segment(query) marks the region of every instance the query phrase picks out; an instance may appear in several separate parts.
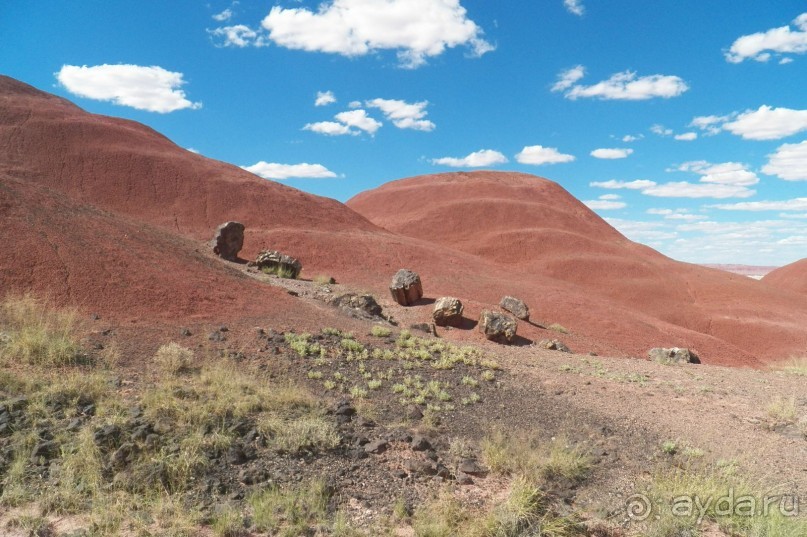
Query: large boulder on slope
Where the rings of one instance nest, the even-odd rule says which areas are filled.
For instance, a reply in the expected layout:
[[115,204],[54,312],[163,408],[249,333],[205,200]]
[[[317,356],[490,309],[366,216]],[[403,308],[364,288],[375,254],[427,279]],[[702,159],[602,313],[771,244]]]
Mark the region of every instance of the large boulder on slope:
[[650,360],[658,363],[667,364],[692,363],[700,363],[700,359],[694,352],[687,348],[682,348],[675,347],[671,348],[654,348],[647,352]]
[[501,300],[499,305],[503,309],[521,320],[528,321],[530,316],[529,308],[523,301],[515,297],[509,296],[504,296]]
[[262,251],[250,265],[256,267],[264,272],[277,275],[285,278],[296,279],[299,275],[302,269],[302,265],[299,260],[290,256],[281,253],[277,251]]
[[394,276],[390,285],[391,296],[399,305],[408,306],[412,305],[423,296],[422,284],[419,275],[412,271],[405,269],[400,269]]
[[482,310],[479,322],[479,329],[485,336],[489,340],[504,344],[508,344],[512,343],[515,337],[517,328],[517,320],[505,314],[487,310]]
[[242,223],[234,221],[229,221],[218,226],[212,242],[213,252],[224,259],[231,261],[235,261],[239,252],[243,248],[245,227]]
[[463,305],[459,299],[451,297],[442,297],[437,299],[434,305],[433,316],[434,323],[438,326],[450,326],[457,327],[461,326],[462,321]]

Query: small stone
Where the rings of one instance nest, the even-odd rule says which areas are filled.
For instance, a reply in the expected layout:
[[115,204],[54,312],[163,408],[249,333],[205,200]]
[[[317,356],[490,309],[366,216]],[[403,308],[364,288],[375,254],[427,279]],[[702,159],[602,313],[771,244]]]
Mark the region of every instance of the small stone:
[[412,440],[410,446],[413,451],[424,451],[428,450],[432,448],[431,443],[424,436],[420,435],[415,435]]
[[466,474],[478,476],[485,475],[486,471],[473,459],[463,459],[458,466],[458,472]]
[[384,453],[388,447],[388,443],[384,440],[378,440],[371,442],[364,446],[364,450],[366,453],[379,454]]
[[423,414],[420,408],[416,406],[408,406],[406,414],[407,418],[414,420],[419,420],[423,418]]
[[416,323],[411,325],[410,324],[410,329],[419,331],[424,332],[430,335],[437,336],[435,325],[431,323]]
[[232,446],[228,451],[226,457],[227,463],[235,465],[239,465],[247,462],[247,457],[243,449],[239,446]]
[[180,331],[180,335],[184,337],[188,337],[192,335],[192,332],[187,328],[181,328]]
[[546,339],[539,341],[536,345],[541,348],[558,351],[560,352],[571,353],[571,350],[564,344],[558,340],[553,340]]
[[474,484],[474,483],[473,479],[469,475],[462,473],[458,473],[456,477],[456,482],[460,485],[470,485]]

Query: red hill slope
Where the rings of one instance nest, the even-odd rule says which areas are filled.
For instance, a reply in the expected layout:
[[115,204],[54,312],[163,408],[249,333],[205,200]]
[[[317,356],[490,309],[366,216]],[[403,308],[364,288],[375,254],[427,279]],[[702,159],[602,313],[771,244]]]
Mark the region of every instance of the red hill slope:
[[[185,151],[151,129],[133,122],[89,114],[68,102],[8,78],[0,77],[0,204],[3,217],[0,240],[15,255],[0,262],[2,289],[37,289],[64,297],[66,301],[120,316],[151,320],[191,316],[211,318],[263,315],[265,319],[303,320],[307,326],[330,322],[321,309],[258,285],[205,252],[214,227],[225,220],[240,220],[248,226],[244,258],[264,247],[276,248],[302,259],[305,278],[327,273],[346,283],[385,295],[389,278],[401,266],[421,273],[427,296],[455,295],[466,301],[469,320],[507,294],[519,295],[531,304],[536,320],[561,323],[573,333],[562,337],[577,351],[595,350],[602,354],[643,355],[651,345],[695,346],[707,362],[731,365],[755,365],[785,356],[806,344],[807,301],[742,277],[674,262],[645,247],[630,242],[554,183],[521,174],[452,174],[398,181],[354,199],[348,206],[261,179],[238,168]],[[522,322],[519,332],[529,341],[557,335]],[[457,329],[445,335],[454,338],[479,338],[475,331]],[[429,307],[410,309],[408,315],[428,320]]]
[[789,291],[794,291],[801,294],[807,294],[807,258],[795,262],[773,270],[763,277],[762,281],[776,288]]
[[[348,200],[347,205],[389,231],[404,234],[492,260],[502,268],[501,277],[510,281],[513,291],[579,330],[583,318],[595,310],[599,312],[587,321],[589,330],[614,343],[616,332],[631,340],[630,331],[643,331],[646,323],[684,344],[711,346],[712,342],[698,342],[705,334],[763,360],[779,358],[807,341],[799,327],[800,319],[807,321],[807,302],[740,276],[675,261],[625,238],[556,183],[525,174],[493,172],[434,174],[392,182]],[[562,281],[573,289],[565,299],[546,292]],[[563,306],[550,305],[546,299],[566,302]],[[725,349],[713,351],[725,356]]]

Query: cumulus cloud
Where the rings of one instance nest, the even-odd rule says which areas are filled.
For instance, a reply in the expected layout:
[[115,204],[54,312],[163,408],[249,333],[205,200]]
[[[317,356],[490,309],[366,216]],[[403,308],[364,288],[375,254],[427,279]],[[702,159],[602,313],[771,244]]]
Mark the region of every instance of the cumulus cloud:
[[790,181],[803,181],[807,180],[807,140],[797,144],[782,144],[773,154],[769,155],[768,163],[762,168],[762,172],[766,174],[776,176],[782,179]]
[[598,182],[593,182],[589,183],[589,186],[594,187],[610,189],[617,189],[640,190],[655,186],[656,182],[649,180],[619,181],[617,180],[608,180],[610,181]]
[[260,32],[253,29],[246,25],[238,24],[239,25],[226,26],[207,31],[217,39],[217,46],[242,48],[250,46],[259,47],[267,46],[269,44],[264,35]]
[[261,23],[268,34],[268,38],[277,45],[291,49],[331,53],[352,57],[365,55],[382,50],[397,50],[401,67],[416,68],[426,63],[428,58],[440,55],[448,48],[466,45],[474,56],[480,56],[494,49],[493,45],[483,39],[483,31],[476,23],[468,18],[466,9],[460,5],[460,0],[386,0],[382,3],[363,0],[335,0],[321,3],[318,9],[273,7]]
[[515,157],[518,162],[522,164],[539,165],[547,164],[566,163],[574,161],[575,157],[573,155],[560,153],[557,148],[545,147],[538,145],[532,146],[525,146]]
[[645,100],[658,97],[663,98],[672,98],[680,95],[689,89],[688,85],[678,76],[662,75],[651,75],[640,77],[634,72],[628,71],[613,74],[609,79],[590,86],[581,85],[577,83],[584,75],[584,66],[578,66],[572,69],[561,72],[552,90],[556,92],[564,92],[565,97],[572,100],[580,98],[595,98],[605,100]]
[[585,10],[581,0],[564,0],[564,5],[569,12],[578,16],[582,16],[584,14]]
[[58,82],[72,94],[91,99],[111,102],[120,105],[153,112],[166,113],[188,108],[193,109],[201,108],[202,104],[188,100],[184,91],[178,88],[185,84],[182,73],[169,71],[157,66],[143,66],[124,64],[110,65],[104,64],[96,66],[82,66],[64,65],[56,75]]
[[402,100],[397,100],[376,98],[365,103],[367,107],[380,109],[384,114],[387,120],[391,121],[397,127],[403,129],[409,129],[423,131],[430,131],[434,130],[436,126],[432,121],[425,119],[427,113],[425,109],[428,105],[428,101],[424,101],[413,103],[408,103]]
[[802,211],[807,210],[807,198],[801,197],[788,200],[772,201],[738,202],[740,203],[711,205],[710,207],[723,210],[736,211],[749,211],[753,212],[766,211]]
[[627,157],[635,151],[629,148],[600,148],[592,151],[590,154],[592,156],[599,159],[623,159]]
[[725,123],[722,128],[745,139],[758,140],[773,140],[783,138],[807,130],[807,110],[797,110],[785,108],[774,108],[764,105],[755,111],[749,110],[740,114],[732,121]]
[[311,164],[307,163],[293,164],[268,163],[263,160],[251,166],[243,166],[242,168],[265,179],[282,180],[292,178],[333,178],[338,175],[329,170],[324,166],[320,164]]
[[706,161],[690,161],[682,164],[678,167],[678,171],[693,172],[701,175],[700,181],[704,183],[710,183],[741,186],[751,186],[759,183],[759,177],[753,172],[749,170],[747,165],[735,162],[729,162],[717,164],[712,164]]
[[622,141],[627,143],[636,141],[642,139],[644,136],[640,134],[638,135],[626,135],[621,138]]
[[552,91],[555,92],[564,91],[574,86],[574,84],[585,76],[585,68],[581,65],[569,69],[560,73],[556,82],[552,87]]
[[341,123],[349,127],[354,127],[373,135],[382,125],[382,123],[369,116],[365,110],[361,109],[357,109],[339,113],[334,117]]
[[582,202],[588,207],[593,210],[608,210],[623,209],[628,205],[624,202],[619,201],[599,200],[587,200]]
[[655,124],[650,127],[651,132],[660,136],[673,136],[673,130],[665,127],[659,124]]
[[686,132],[688,133],[684,133],[673,136],[675,140],[684,141],[693,141],[697,139],[699,135],[695,132]]
[[621,196],[616,194],[606,194],[599,196],[598,199],[603,200],[617,200],[621,199]]
[[223,11],[219,13],[212,16],[213,19],[219,22],[223,22],[228,20],[232,17],[233,13],[231,9],[228,8]]
[[337,101],[332,91],[327,91],[323,92],[319,91],[316,96],[315,103],[315,107],[324,106],[335,103]]
[[703,131],[709,135],[714,135],[720,133],[723,124],[730,120],[733,116],[724,116],[711,115],[707,116],[700,116],[693,118],[690,124],[691,127],[695,127]]
[[351,129],[346,125],[342,123],[330,121],[321,121],[323,122],[318,122],[306,124],[303,128],[303,130],[308,130],[313,132],[330,136],[347,135],[356,135],[360,132]]
[[[765,62],[769,60],[773,54],[779,55],[784,54],[802,54],[807,52],[807,11],[797,17],[792,23],[793,28],[788,25],[738,37],[725,54],[727,61],[734,63],[740,63],[747,59]],[[791,58],[785,58],[779,63],[789,63],[783,60]]]
[[742,198],[749,197],[755,194],[756,192],[745,187],[736,185],[680,182],[669,182],[671,183],[660,184],[642,190],[642,194],[655,197],[705,198],[723,199],[726,198]]
[[508,162],[508,159],[499,151],[483,149],[472,153],[463,158],[448,157],[438,158],[431,161],[433,164],[454,167],[485,167]]

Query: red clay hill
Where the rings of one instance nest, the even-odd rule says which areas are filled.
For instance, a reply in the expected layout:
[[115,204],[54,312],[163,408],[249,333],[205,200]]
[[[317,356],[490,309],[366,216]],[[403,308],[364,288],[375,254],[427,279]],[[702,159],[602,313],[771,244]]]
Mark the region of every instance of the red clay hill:
[[[518,295],[530,304],[535,321],[562,323],[573,334],[561,336],[576,351],[641,356],[652,346],[694,346],[707,364],[754,365],[785,357],[807,345],[807,298],[738,276],[672,261],[648,248],[630,242],[555,183],[528,175],[504,173],[445,174],[397,181],[361,195],[345,205],[259,178],[239,168],[186,151],[152,130],[135,122],[89,114],[69,102],[6,77],[0,77],[0,240],[9,253],[0,260],[0,284],[3,290],[36,290],[120,319],[136,318],[144,323],[245,316],[304,323],[307,327],[331,322],[325,307],[313,305],[245,277],[238,266],[214,258],[206,245],[218,223],[238,219],[248,227],[243,257],[249,258],[262,248],[278,249],[302,260],[306,279],[321,274],[335,276],[340,282],[386,295],[386,286],[395,270],[404,267],[420,272],[428,298],[451,294],[464,300],[470,320],[505,294]],[[524,322],[518,332],[530,341],[559,335]],[[479,338],[471,329],[451,331],[446,338]],[[410,315],[429,319],[429,306],[410,309]]]
[[762,279],[765,283],[777,288],[788,291],[794,291],[798,293],[807,295],[807,258],[805,258],[774,270],[765,275]]

